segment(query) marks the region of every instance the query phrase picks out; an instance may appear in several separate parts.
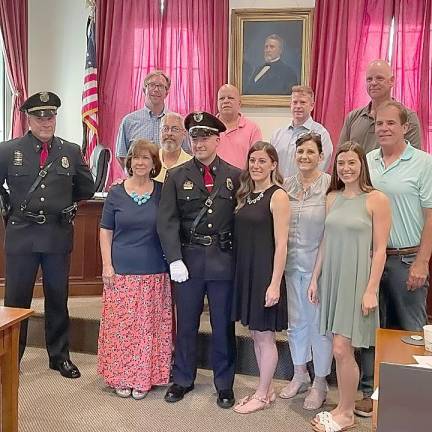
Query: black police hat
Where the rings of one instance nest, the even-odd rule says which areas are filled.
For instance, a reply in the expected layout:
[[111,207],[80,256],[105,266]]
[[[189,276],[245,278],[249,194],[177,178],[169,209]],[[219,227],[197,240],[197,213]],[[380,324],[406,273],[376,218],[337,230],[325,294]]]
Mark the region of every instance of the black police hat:
[[184,122],[185,128],[189,131],[189,135],[193,138],[200,136],[218,135],[222,132],[226,131],[226,127],[218,118],[211,114],[206,112],[192,112],[186,117]]
[[61,106],[61,102],[59,97],[55,93],[45,91],[37,93],[31,96],[24,102],[20,108],[20,111],[26,112],[27,114],[32,115],[39,117],[46,117],[58,114],[57,113],[57,108]]

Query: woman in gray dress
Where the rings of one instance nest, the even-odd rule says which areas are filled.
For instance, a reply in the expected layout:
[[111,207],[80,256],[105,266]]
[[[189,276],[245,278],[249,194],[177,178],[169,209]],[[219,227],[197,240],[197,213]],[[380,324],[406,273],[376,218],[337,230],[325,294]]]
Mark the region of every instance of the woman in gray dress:
[[294,377],[279,394],[281,398],[287,399],[307,390],[310,384],[310,378],[305,364],[313,359],[315,376],[312,387],[305,399],[303,407],[310,410],[315,410],[321,407],[327,395],[327,386],[326,377],[330,372],[332,360],[332,336],[330,332],[324,335],[319,334],[319,305],[309,303],[307,293],[324,228],[326,192],[330,184],[330,175],[320,171],[319,166],[323,158],[322,144],[320,134],[308,133],[297,139],[295,157],[299,173],[286,179],[283,185],[289,196],[292,212],[290,224],[287,260],[285,272],[288,306],[288,338],[292,360],[294,365]]
[[386,258],[386,248],[391,222],[391,212],[388,198],[382,193],[372,188],[364,150],[356,142],[345,142],[337,151],[331,182],[327,195],[326,206],[327,213],[323,239],[320,246],[308,293],[311,302],[320,304],[320,331],[322,335],[329,331],[333,333],[333,354],[335,358],[339,392],[339,401],[337,407],[330,412],[321,412],[312,421],[314,431],[320,432],[335,431],[344,431],[354,427],[354,407],[359,379],[359,371],[354,355],[354,348],[366,348],[374,345],[375,331],[379,325],[377,293]]

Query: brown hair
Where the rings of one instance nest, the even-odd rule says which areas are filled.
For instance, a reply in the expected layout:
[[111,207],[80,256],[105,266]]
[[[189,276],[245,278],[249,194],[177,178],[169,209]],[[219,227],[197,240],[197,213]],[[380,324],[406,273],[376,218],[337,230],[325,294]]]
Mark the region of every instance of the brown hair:
[[294,85],[292,88],[292,93],[300,93],[304,95],[310,96],[313,101],[314,99],[314,92],[312,88],[308,86],[304,85]]
[[296,141],[295,143],[296,149],[306,142],[311,141],[315,143],[320,154],[322,153],[322,144],[321,135],[313,132],[309,132],[300,136]]
[[144,82],[143,87],[145,89],[151,79],[152,78],[156,76],[160,76],[164,78],[166,82],[166,90],[169,90],[171,84],[171,80],[170,79],[163,71],[159,70],[156,70],[151,72],[144,78]]
[[366,155],[363,149],[357,142],[352,141],[348,141],[339,146],[336,153],[333,168],[330,185],[327,191],[327,194],[333,191],[342,190],[345,188],[343,181],[339,179],[337,172],[337,161],[338,157],[341,153],[345,153],[349,151],[352,151],[356,153],[360,161],[361,165],[361,169],[358,181],[359,181],[359,186],[362,191],[367,193],[372,191],[374,189],[371,180],[370,176],[367,162]]
[[396,101],[391,100],[391,101],[386,102],[380,106],[377,110],[377,114],[380,110],[382,110],[389,107],[393,107],[397,109],[399,113],[399,117],[402,125],[408,123],[408,112],[406,108],[403,105]]
[[144,139],[138,139],[133,142],[128,151],[126,158],[125,164],[127,172],[131,177],[133,173],[131,166],[131,162],[133,157],[137,157],[140,153],[147,150],[151,155],[154,166],[149,175],[150,178],[153,178],[159,175],[162,165],[159,156],[159,149],[156,145],[149,141]]
[[234,212],[238,212],[245,204],[247,196],[254,190],[254,183],[250,175],[249,168],[249,161],[251,154],[257,151],[265,151],[272,162],[276,162],[276,167],[271,173],[271,180],[273,184],[282,185],[283,181],[283,178],[278,168],[279,160],[277,152],[274,146],[267,142],[261,141],[257,141],[249,150],[247,156],[245,169],[242,172],[240,176],[240,185],[236,194],[237,204]]

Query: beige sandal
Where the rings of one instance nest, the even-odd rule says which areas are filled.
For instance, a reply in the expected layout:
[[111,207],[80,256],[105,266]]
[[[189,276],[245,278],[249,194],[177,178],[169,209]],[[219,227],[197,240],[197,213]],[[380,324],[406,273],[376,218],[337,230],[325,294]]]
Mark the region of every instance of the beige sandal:
[[322,407],[325,401],[327,396],[328,388],[327,383],[325,383],[314,381],[314,382],[309,393],[306,397],[304,401],[303,408],[307,410],[316,410]]
[[308,390],[310,383],[310,379],[309,374],[307,372],[300,374],[295,374],[289,384],[283,388],[279,394],[279,398],[288,399],[292,398],[298,394],[306,392]]
[[[248,414],[269,408],[272,401],[268,398],[261,397],[254,395],[248,396],[240,400],[238,404],[234,407],[234,411],[241,414]],[[255,405],[252,405],[254,401]],[[257,403],[255,401],[259,402]]]

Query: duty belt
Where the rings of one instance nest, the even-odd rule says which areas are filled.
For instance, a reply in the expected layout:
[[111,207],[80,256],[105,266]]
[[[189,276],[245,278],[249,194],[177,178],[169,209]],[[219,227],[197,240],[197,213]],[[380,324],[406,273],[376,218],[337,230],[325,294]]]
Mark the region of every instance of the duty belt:
[[387,256],[401,256],[405,255],[414,254],[418,252],[419,250],[419,246],[413,246],[415,247],[397,248],[387,248],[386,251]]
[[17,219],[34,223],[41,225],[45,224],[46,223],[59,223],[61,220],[60,215],[39,214],[27,211],[24,211],[20,213],[22,214],[16,214],[12,215],[11,220]]
[[210,246],[219,239],[217,235],[203,235],[195,233],[194,234],[190,236],[186,239],[186,243],[192,244],[196,244],[204,246]]

